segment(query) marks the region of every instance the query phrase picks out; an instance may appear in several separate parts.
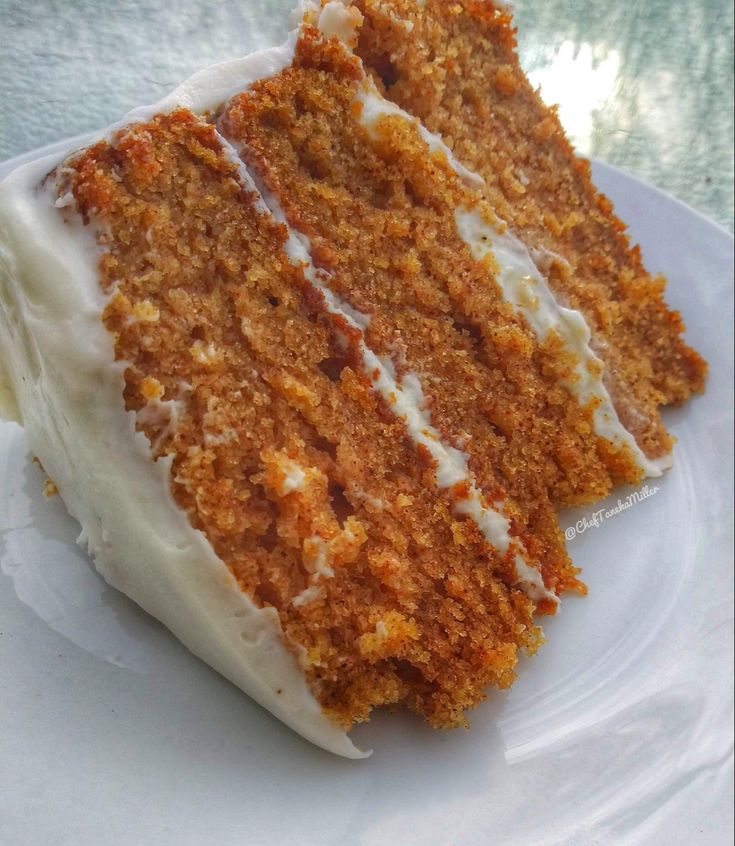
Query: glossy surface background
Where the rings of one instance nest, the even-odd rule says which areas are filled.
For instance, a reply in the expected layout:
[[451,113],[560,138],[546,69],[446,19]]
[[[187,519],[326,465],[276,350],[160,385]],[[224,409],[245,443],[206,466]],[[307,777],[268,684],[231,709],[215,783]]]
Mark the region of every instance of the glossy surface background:
[[[560,103],[563,121],[580,153],[604,159],[677,196],[733,231],[733,3],[728,0],[515,0],[522,58],[526,68],[549,102]],[[280,41],[286,30],[286,14],[296,0],[96,0],[0,0],[0,161],[57,140],[108,125],[134,106],[153,101],[204,64],[236,57],[256,47]]]

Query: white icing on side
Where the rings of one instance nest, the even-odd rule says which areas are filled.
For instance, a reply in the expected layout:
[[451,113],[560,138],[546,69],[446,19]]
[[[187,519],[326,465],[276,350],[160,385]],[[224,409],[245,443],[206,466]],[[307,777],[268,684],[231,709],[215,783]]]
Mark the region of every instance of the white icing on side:
[[536,265],[524,244],[507,230],[503,231],[488,223],[477,209],[458,209],[455,214],[457,229],[464,242],[470,247],[473,257],[481,263],[491,256],[496,269],[496,278],[504,297],[526,320],[541,343],[553,332],[560,337],[565,347],[577,360],[573,378],[564,380],[564,385],[583,407],[594,403],[594,423],[596,434],[619,449],[626,448],[641,470],[649,477],[661,476],[669,460],[651,460],[646,457],[631,434],[621,423],[602,378],[604,364],[593,352],[590,346],[591,332],[581,312],[561,306],[554,297],[547,281]]
[[[58,486],[70,514],[78,520],[101,575],[164,623],[186,646],[305,738],[332,752],[351,758],[364,757],[343,731],[323,714],[296,660],[285,647],[276,610],[258,608],[239,588],[231,573],[172,498],[169,485],[170,461],[152,462],[149,441],[135,430],[135,418],[123,406],[124,366],[115,363],[112,340],[101,319],[106,300],[101,297],[96,269],[99,256],[93,237],[79,222],[63,222],[62,210],[73,203],[67,195],[57,200],[36,187],[58,163],[58,156],[21,167],[0,184],[0,361],[0,411],[23,420],[31,447]],[[202,71],[159,103],[133,113],[99,137],[109,137],[120,128],[182,106],[200,114],[220,106],[227,97],[288,66],[293,58],[295,35],[282,47]]]

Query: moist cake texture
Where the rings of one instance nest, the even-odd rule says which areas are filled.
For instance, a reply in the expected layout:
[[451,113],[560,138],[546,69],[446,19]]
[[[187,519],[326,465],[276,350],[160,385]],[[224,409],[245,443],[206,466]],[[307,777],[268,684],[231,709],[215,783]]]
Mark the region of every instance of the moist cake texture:
[[[342,733],[383,705],[405,705],[437,727],[459,726],[489,688],[510,686],[520,654],[533,654],[544,639],[535,617],[557,612],[561,593],[586,591],[564,545],[555,509],[600,500],[616,485],[664,472],[672,445],[657,409],[701,389],[705,365],[681,340],[681,322],[662,302],[662,283],[647,276],[614,217],[518,69],[508,17],[491,3],[346,2],[304,3],[303,22],[286,46],[201,74],[157,106],[134,115],[84,151],[13,175],[0,189],[0,349],[3,395],[27,428],[29,440],[85,532],[103,575],[165,622],[186,644],[306,737],[340,754],[358,755]],[[135,482],[94,461],[113,447],[112,429],[125,449],[148,462],[146,483],[168,509],[157,525],[124,508],[113,516],[93,500],[135,496]],[[186,567],[166,567],[154,538],[174,528],[172,549],[191,550]],[[82,446],[72,424],[103,383]],[[116,536],[137,535],[135,562]],[[69,311],[60,284],[86,306]],[[68,351],[53,328],[63,322]],[[38,238],[59,248],[48,256]]]
[[584,314],[606,365],[606,379],[622,420],[648,454],[663,455],[672,447],[657,410],[662,405],[679,404],[703,389],[707,365],[682,339],[682,318],[665,305],[662,295],[666,280],[647,274],[638,249],[632,247],[609,201],[592,187],[588,162],[576,157],[553,109],[546,108],[520,68],[512,23],[506,5],[482,0],[425,0],[356,0],[365,17],[357,50],[385,96],[417,116],[432,132],[439,133],[462,162],[485,179],[484,193],[495,210],[524,241],[563,259],[548,261],[547,274],[552,288],[561,299]]
[[278,609],[285,634],[312,679],[322,705],[345,726],[366,717],[371,707],[405,700],[439,726],[454,724],[488,684],[508,685],[518,648],[534,649],[538,641],[529,599],[511,587],[515,577],[513,564],[491,554],[477,528],[452,516],[451,495],[436,491],[431,465],[409,446],[399,420],[376,398],[347,337],[349,329],[333,319],[284,252],[284,230],[259,210],[213,126],[182,110],[124,130],[112,145],[104,141],[65,165],[66,183],[58,191],[72,191],[79,214],[92,216],[105,250],[100,268],[103,288],[116,287],[105,313],[105,323],[116,339],[116,358],[127,363],[125,400],[159,457],[170,456],[173,494],[255,602]]

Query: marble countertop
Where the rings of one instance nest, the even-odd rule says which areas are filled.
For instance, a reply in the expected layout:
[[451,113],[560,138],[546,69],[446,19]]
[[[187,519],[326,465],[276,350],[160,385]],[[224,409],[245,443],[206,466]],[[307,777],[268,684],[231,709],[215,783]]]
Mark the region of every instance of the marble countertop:
[[[732,231],[733,225],[733,5],[731,0],[556,0],[514,0],[523,64],[549,103],[559,103],[562,120],[578,150],[622,168],[680,198]],[[107,0],[0,0],[0,161],[56,140],[96,129],[114,121],[131,108],[156,99],[197,68],[282,40],[293,0],[177,0]]]

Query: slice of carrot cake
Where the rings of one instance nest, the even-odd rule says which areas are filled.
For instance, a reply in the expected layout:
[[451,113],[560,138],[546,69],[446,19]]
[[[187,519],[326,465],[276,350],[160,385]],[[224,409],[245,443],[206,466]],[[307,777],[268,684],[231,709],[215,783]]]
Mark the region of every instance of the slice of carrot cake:
[[509,687],[520,653],[533,654],[543,640],[535,615],[555,612],[563,591],[583,591],[558,529],[555,506],[599,500],[617,483],[660,474],[669,462],[670,439],[659,425],[657,440],[643,438],[624,424],[627,406],[606,376],[611,360],[583,313],[559,296],[536,244],[497,203],[477,162],[460,162],[441,138],[386,98],[354,49],[376,37],[377,23],[347,1],[304,5],[304,22],[284,46],[203,71],[152,108],[137,111],[82,152],[20,168],[0,185],[0,409],[24,425],[31,447],[57,486],[103,576],[167,625],[188,647],[302,735],[339,755],[360,756],[345,732],[379,705],[404,704],[438,727],[458,726],[490,686]]

